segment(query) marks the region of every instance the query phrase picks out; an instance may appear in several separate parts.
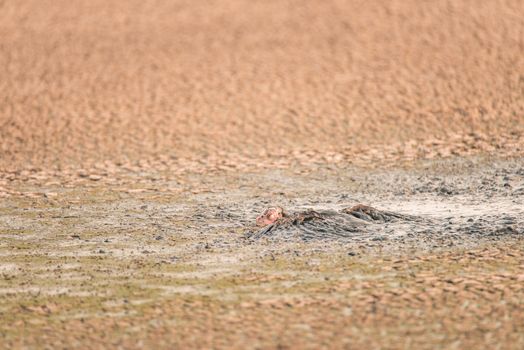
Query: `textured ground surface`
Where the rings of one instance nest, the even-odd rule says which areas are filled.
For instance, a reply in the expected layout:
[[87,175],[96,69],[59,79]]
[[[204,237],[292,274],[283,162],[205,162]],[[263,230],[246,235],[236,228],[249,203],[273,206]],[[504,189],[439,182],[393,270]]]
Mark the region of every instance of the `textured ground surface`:
[[[387,147],[413,158],[419,152],[430,155],[486,151],[500,147],[509,152],[523,143],[524,85],[524,3],[520,1],[363,1],[261,1],[239,0],[215,1],[56,1],[0,1],[0,163],[5,167],[90,163],[102,160],[123,161],[175,156],[197,159],[206,154],[227,160],[233,157],[265,158],[266,154],[304,150],[344,151],[354,157],[360,147]],[[453,141],[442,149],[416,146],[413,142]],[[466,136],[483,140],[475,149],[468,148]]]
[[[212,1],[130,1],[0,0],[0,348],[94,348],[117,346],[128,348],[308,348],[523,349],[524,339],[524,2],[518,0],[452,1],[268,1],[234,0]],[[337,210],[360,203],[418,218],[366,225],[366,229],[351,231],[343,220],[284,228],[256,237],[255,217],[267,206],[280,205],[293,212],[311,209],[322,211]]]
[[[519,350],[524,344],[524,165],[523,160],[457,159],[425,162],[409,169],[367,170],[350,166],[346,168],[310,167],[307,177],[291,169],[241,173],[193,175],[195,184],[186,184],[176,192],[161,191],[168,184],[151,174],[133,188],[87,179],[71,188],[52,185],[38,187],[45,195],[7,197],[0,207],[0,274],[0,334],[4,347],[72,347],[126,346],[228,348],[369,348],[459,348],[484,347]],[[256,216],[267,206],[279,204],[294,212],[311,208],[327,212],[358,203],[366,203],[382,209],[415,216],[416,220],[375,223],[356,231],[333,236],[343,225],[332,220],[316,225],[280,229],[258,238],[251,237]],[[29,189],[20,184],[21,193]]]

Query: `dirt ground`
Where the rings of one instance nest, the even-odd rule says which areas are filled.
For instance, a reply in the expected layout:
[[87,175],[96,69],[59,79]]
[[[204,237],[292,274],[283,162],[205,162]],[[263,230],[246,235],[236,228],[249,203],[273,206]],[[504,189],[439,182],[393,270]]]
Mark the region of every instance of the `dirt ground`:
[[259,1],[241,0],[179,1],[152,0],[110,1],[25,0],[0,2],[0,147],[3,167],[85,164],[108,160],[121,161],[169,157],[200,159],[205,156],[263,158],[267,154],[313,150],[355,152],[360,146],[379,145],[403,150],[420,141],[464,142],[468,134],[487,140],[481,149],[512,148],[515,141],[522,146],[524,69],[524,4],[521,0],[494,1],[345,1]]
[[[34,197],[14,196],[5,199],[0,207],[1,256],[0,307],[2,345],[7,348],[96,348],[100,347],[265,348],[477,348],[519,349],[524,343],[524,159],[458,158],[446,160],[417,162],[407,169],[373,169],[325,166],[216,174],[193,174],[189,183],[177,187],[179,192],[163,191],[172,184],[153,174],[143,174],[133,188],[84,178],[85,183],[68,186],[42,184],[35,193],[34,185],[20,184],[21,193],[34,193]],[[290,210],[337,208],[364,202],[383,209],[416,216],[425,220],[404,224],[375,225],[368,230],[335,240],[322,231],[311,241],[299,236],[278,234],[260,239],[249,239],[256,216],[265,206],[279,204]]]
[[[0,1],[0,348],[135,348],[406,349],[524,349],[524,3],[520,1],[240,1]],[[257,237],[256,216],[269,206],[280,205],[289,210],[336,210],[361,203],[417,218],[412,221],[373,224],[344,236],[332,237],[329,226],[304,235],[304,227]]]

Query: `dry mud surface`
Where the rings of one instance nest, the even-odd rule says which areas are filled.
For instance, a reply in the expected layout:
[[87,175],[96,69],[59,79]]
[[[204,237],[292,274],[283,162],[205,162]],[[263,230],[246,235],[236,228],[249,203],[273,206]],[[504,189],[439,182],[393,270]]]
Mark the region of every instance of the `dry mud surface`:
[[[150,175],[149,183],[138,186],[130,192],[117,185],[102,184],[97,181],[69,188],[39,186],[40,191],[54,196],[10,197],[0,205],[1,265],[0,333],[4,347],[78,347],[121,346],[125,347],[274,348],[436,348],[466,348],[480,346],[509,349],[520,349],[524,343],[524,163],[522,159],[458,159],[420,162],[408,169],[366,169],[354,167],[309,169],[307,176],[297,174],[295,169],[193,176],[193,182],[214,187],[197,193],[189,184],[178,193],[160,191],[168,184]],[[268,205],[282,205],[290,211],[314,209],[320,212],[332,212],[361,202],[399,214],[393,221],[375,222],[349,230],[338,216],[319,223],[306,223],[256,236],[255,218]]]
[[[236,0],[176,1],[154,0],[110,1],[25,0],[0,2],[0,165],[4,168],[35,167],[94,163],[107,160],[118,162],[165,157],[200,159],[206,155],[226,160],[236,157],[259,158],[281,152],[314,150],[335,151],[360,159],[362,148],[377,148],[381,157],[401,153],[408,158],[493,151],[504,154],[523,147],[524,83],[524,4],[521,0],[449,1],[358,1]],[[445,142],[442,147],[432,147],[432,142]],[[479,140],[471,147],[470,135]]]
[[[519,0],[381,1],[210,0],[202,1],[132,0],[126,1],[0,0],[0,348],[97,349],[101,348],[334,349],[524,349],[524,2]],[[259,229],[254,220],[266,207],[279,205],[293,214],[313,209],[325,219]],[[339,212],[360,202],[385,212],[381,220],[363,220]]]

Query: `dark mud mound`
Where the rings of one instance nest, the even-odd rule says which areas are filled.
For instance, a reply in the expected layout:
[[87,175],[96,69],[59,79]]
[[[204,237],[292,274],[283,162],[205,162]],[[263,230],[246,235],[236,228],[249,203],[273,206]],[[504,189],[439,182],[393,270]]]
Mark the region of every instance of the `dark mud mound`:
[[385,211],[362,205],[352,207],[338,211],[332,210],[317,211],[311,210],[287,215],[257,231],[248,233],[248,238],[256,239],[265,238],[273,240],[344,240],[356,243],[379,243],[383,241],[394,241],[401,244],[412,243],[420,244],[432,247],[461,244],[467,241],[483,239],[498,240],[508,236],[524,237],[524,220],[521,216],[508,213],[479,212],[475,215],[463,215],[469,213],[457,210],[450,216],[408,215],[390,211]]
[[480,217],[470,218],[464,221],[465,220],[450,219],[446,226],[445,225],[446,230],[468,235],[473,236],[481,236],[494,238],[499,237],[503,237],[509,235],[518,235],[524,237],[524,218],[512,215],[505,214],[499,215],[495,214],[493,215],[484,215]]
[[372,223],[377,223],[392,222],[400,220],[414,221],[421,220],[415,216],[411,216],[397,213],[389,211],[384,211],[378,210],[372,207],[364,205],[357,205],[350,208],[343,209],[341,213],[346,214],[358,219]]
[[300,238],[304,240],[325,239],[337,239],[346,238],[361,239],[365,237],[369,237],[373,232],[377,232],[381,226],[383,228],[396,223],[401,225],[406,223],[423,221],[423,219],[415,216],[410,216],[388,211],[383,211],[367,206],[359,205],[354,207],[345,209],[338,211],[330,210],[320,211],[310,210],[303,212],[292,214],[280,219],[258,231],[249,233],[247,237],[256,239],[264,237],[277,238]]

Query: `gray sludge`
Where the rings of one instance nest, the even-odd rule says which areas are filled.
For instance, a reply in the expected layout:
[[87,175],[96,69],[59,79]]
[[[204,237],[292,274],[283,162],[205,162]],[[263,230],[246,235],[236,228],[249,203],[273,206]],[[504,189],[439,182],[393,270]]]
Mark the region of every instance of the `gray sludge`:
[[484,214],[472,217],[465,217],[459,213],[452,217],[431,217],[424,215],[415,216],[400,214],[395,212],[378,210],[370,207],[359,206],[338,211],[332,210],[312,210],[291,214],[257,231],[252,231],[247,234],[248,239],[257,239],[266,238],[272,240],[347,240],[358,243],[389,241],[401,243],[416,242],[420,243],[424,242],[433,246],[462,244],[464,241],[481,239],[498,240],[505,236],[524,237],[524,218],[517,216],[500,213],[488,215]]
[[356,238],[369,235],[377,225],[387,225],[398,222],[420,222],[424,219],[414,216],[404,215],[393,212],[385,211],[381,211],[370,207],[362,206],[357,206],[339,211],[329,210],[324,210],[320,211],[310,210],[289,215],[255,232],[248,233],[248,237],[254,239],[265,237],[273,237],[286,238],[299,237],[304,240],[323,239]]

